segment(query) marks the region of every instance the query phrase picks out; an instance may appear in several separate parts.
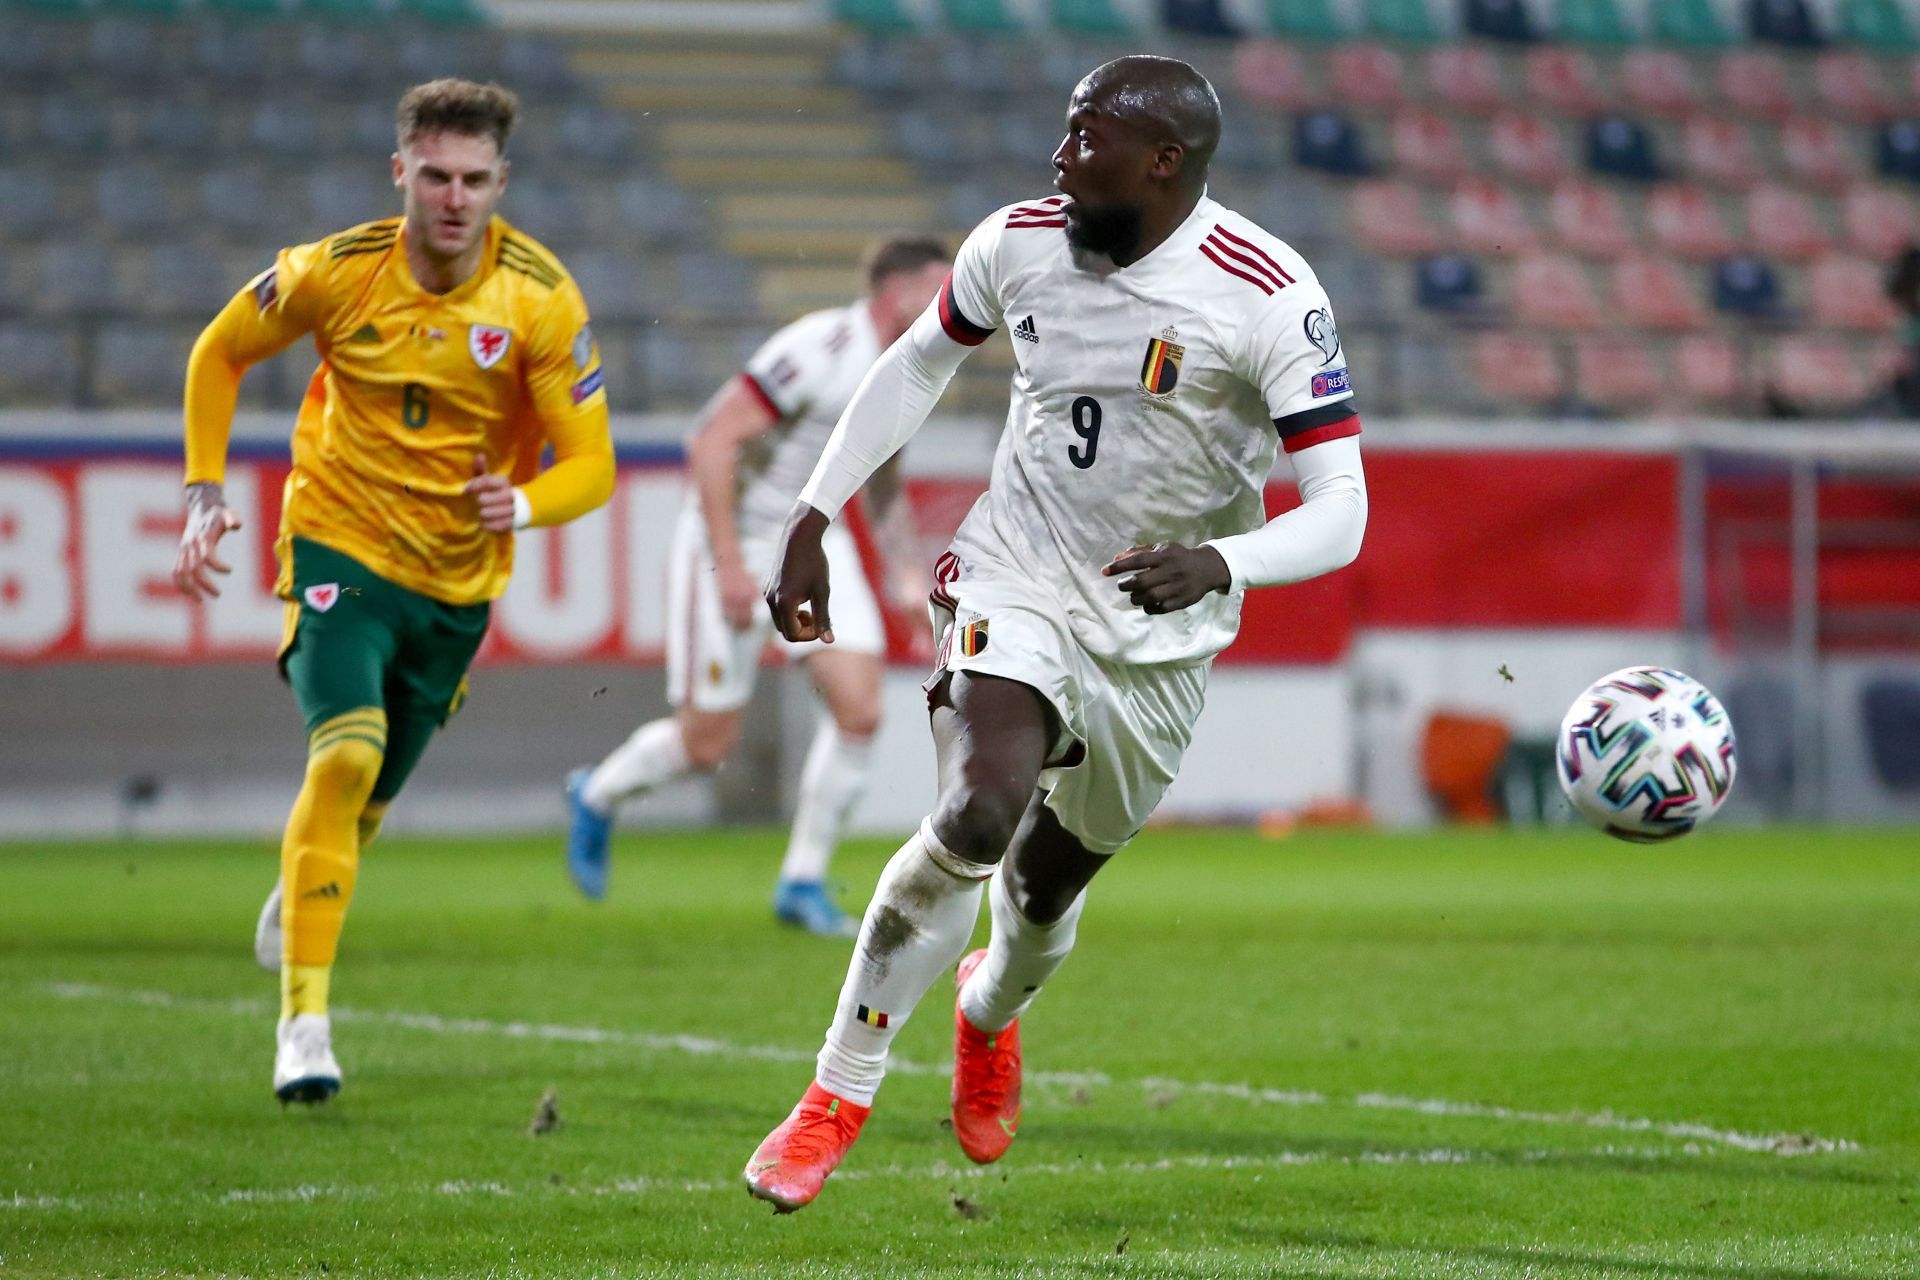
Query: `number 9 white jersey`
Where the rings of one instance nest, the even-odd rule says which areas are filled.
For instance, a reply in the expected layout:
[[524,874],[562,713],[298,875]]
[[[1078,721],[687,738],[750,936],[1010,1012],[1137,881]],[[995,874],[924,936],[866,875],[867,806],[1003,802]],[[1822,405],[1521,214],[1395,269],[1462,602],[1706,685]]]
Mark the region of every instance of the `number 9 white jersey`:
[[1261,494],[1281,444],[1291,451],[1360,432],[1349,376],[1328,298],[1300,255],[1241,216],[1203,197],[1191,215],[1155,250],[1124,269],[1067,245],[1061,196],[1004,209],[981,224],[964,243],[938,305],[948,336],[976,345],[1004,326],[1016,358],[1007,423],[996,454],[991,484],[963,523],[952,546],[964,574],[971,560],[1015,570],[1056,590],[1077,641],[1099,657],[1140,664],[1202,661],[1229,645],[1238,629],[1241,593],[1212,595],[1183,612],[1151,616],[1130,604],[1100,568],[1128,547],[1172,540],[1189,546],[1254,529],[1266,521]]

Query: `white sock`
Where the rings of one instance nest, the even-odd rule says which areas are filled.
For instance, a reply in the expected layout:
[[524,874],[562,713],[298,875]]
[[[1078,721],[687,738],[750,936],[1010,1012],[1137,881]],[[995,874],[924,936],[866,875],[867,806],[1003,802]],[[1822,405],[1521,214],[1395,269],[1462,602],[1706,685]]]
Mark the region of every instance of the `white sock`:
[[669,716],[643,725],[594,769],[583,790],[583,798],[589,806],[602,815],[609,814],[621,801],[688,773],[690,766],[679,723]]
[[944,849],[923,820],[919,831],[902,846],[885,868],[868,907],[834,1019],[817,1060],[817,1080],[827,1090],[857,1105],[870,1106],[884,1075],[890,1043],[929,987],[963,955],[977,919],[982,885],[991,868],[963,861]]
[[847,738],[829,718],[822,723],[810,748],[801,780],[799,803],[781,873],[783,881],[822,882],[843,827],[867,785],[873,740]]
[[1025,1012],[1041,988],[1065,960],[1075,944],[1077,923],[1086,901],[1084,889],[1059,920],[1050,925],[1039,925],[1027,919],[1012,902],[1003,872],[994,874],[988,894],[992,931],[987,957],[974,971],[960,993],[960,1007],[969,1022],[980,1032],[1000,1032]]

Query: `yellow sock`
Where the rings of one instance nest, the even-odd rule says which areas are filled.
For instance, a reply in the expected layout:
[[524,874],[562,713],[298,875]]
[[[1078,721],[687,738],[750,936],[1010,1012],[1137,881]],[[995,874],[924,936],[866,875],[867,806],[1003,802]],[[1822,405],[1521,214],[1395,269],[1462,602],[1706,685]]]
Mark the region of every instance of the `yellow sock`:
[[282,1017],[325,1013],[332,964],[357,875],[362,818],[383,761],[387,721],[383,708],[364,707],[325,722],[310,735],[306,777],[288,822],[282,848]]

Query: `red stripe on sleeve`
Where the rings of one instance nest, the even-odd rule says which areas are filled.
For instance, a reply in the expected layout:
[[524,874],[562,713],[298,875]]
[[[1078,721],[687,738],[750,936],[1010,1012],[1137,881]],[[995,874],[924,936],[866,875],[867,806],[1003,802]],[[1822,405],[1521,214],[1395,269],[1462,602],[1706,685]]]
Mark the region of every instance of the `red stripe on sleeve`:
[[787,416],[757,379],[750,373],[742,371],[738,379],[749,392],[766,410],[776,420],[782,420]]
[[969,320],[960,310],[954,300],[952,276],[950,272],[941,289],[938,300],[940,318],[943,328],[949,337],[959,344],[970,347],[979,345],[992,335],[994,330],[982,327]]
[[1357,413],[1340,420],[1287,437],[1282,441],[1285,452],[1291,454],[1329,441],[1356,436],[1362,433],[1361,421]]

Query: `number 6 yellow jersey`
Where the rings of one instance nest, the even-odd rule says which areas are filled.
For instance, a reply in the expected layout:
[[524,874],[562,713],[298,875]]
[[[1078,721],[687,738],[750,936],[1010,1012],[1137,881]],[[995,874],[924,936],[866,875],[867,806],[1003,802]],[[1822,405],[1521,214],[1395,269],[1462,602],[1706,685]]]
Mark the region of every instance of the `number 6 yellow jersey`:
[[[310,332],[321,360],[298,413],[279,536],[283,580],[290,538],[298,535],[347,554],[389,580],[448,604],[467,604],[495,598],[505,589],[512,566],[513,538],[481,529],[474,500],[463,493],[478,457],[522,487],[534,525],[560,524],[602,504],[611,494],[614,471],[600,356],[579,289],[551,253],[497,216],[488,227],[481,264],[472,277],[445,295],[430,293],[416,281],[407,263],[402,219],[369,223],[318,242],[289,249],[230,302],[197,342],[189,368],[186,410],[187,482],[220,481],[240,374]],[[541,473],[541,453],[551,444],[554,463]]]

